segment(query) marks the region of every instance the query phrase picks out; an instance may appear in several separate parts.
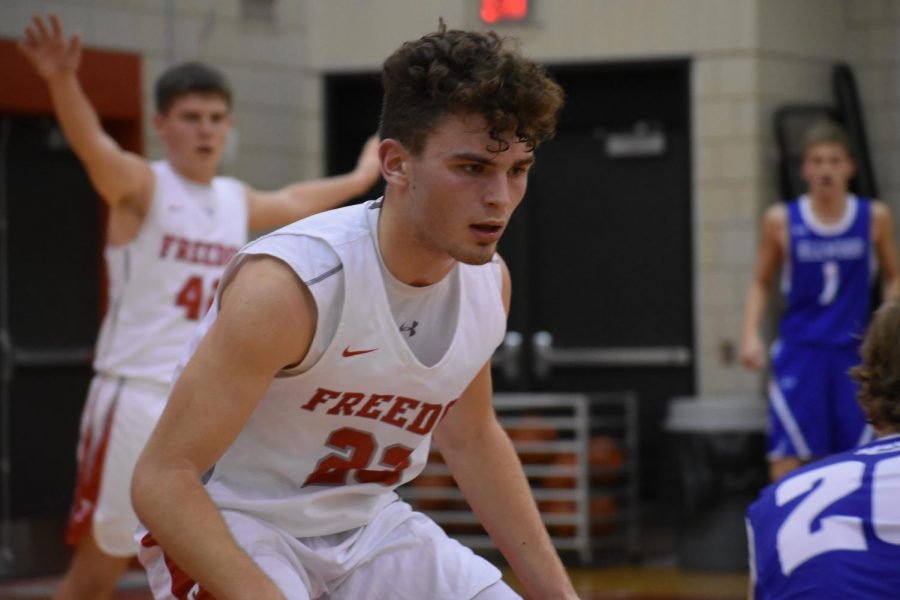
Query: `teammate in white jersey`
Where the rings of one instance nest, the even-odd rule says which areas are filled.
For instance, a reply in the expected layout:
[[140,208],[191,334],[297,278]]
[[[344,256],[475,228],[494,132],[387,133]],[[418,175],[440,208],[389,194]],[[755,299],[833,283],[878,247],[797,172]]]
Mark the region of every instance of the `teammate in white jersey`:
[[138,550],[133,537],[138,522],[130,503],[129,487],[134,464],[162,409],[175,366],[211,301],[226,264],[247,239],[248,229],[270,229],[332,207],[368,190],[380,175],[375,138],[366,145],[354,171],[342,176],[290,185],[275,192],[261,192],[231,178],[215,176],[231,124],[231,91],[220,72],[195,62],[168,69],[157,81],[154,126],[165,147],[165,160],[151,164],[140,156],[124,151],[105,133],[76,76],[81,54],[79,37],[67,38],[57,17],[51,16],[48,22],[36,16],[19,47],[49,87],[56,115],[70,144],[109,209],[106,254],[110,285],[109,308],[103,323],[95,357],[95,375],[84,410],[78,452],[79,476],[67,540],[78,548],[56,598],[109,598],[118,578]]
[[421,472],[433,434],[462,492],[532,598],[576,598],[573,587],[542,523],[516,453],[493,413],[490,356],[503,337],[510,294],[509,274],[494,249],[525,189],[535,147],[553,134],[563,92],[538,65],[506,47],[497,34],[448,30],[442,25],[438,31],[404,44],[384,62],[380,160],[387,187],[384,200],[324,213],[286,227],[246,247],[228,269],[216,303],[135,471],[131,497],[147,531],[140,555],[156,598],[202,597],[305,600],[310,598],[493,599],[518,597],[501,579],[498,569],[445,534],[435,523],[399,499],[393,489]]

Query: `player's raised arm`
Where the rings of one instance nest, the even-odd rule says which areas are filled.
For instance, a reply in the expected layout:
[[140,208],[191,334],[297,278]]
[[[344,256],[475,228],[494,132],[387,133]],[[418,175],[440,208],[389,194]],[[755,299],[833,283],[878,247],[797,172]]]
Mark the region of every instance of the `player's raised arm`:
[[25,38],[19,44],[19,48],[48,86],[56,115],[70,145],[87,170],[91,181],[102,198],[113,207],[127,204],[143,213],[151,195],[153,178],[151,169],[144,159],[123,149],[103,130],[98,116],[85,94],[77,77],[82,55],[80,38],[76,35],[67,39],[60,19],[52,13],[46,22],[41,16],[34,16],[31,25],[25,30]]
[[282,226],[313,214],[334,208],[367,191],[377,181],[381,174],[380,162],[378,158],[379,139],[372,135],[363,146],[354,169],[348,173],[331,177],[294,183],[278,190],[265,192],[248,188],[249,208],[249,226],[251,230],[266,229]]
[[132,499],[136,512],[169,558],[211,593],[220,598],[283,598],[275,586],[235,543],[219,512],[200,483],[201,475],[208,470],[236,438],[276,373],[284,366],[297,362],[304,356],[315,327],[317,309],[308,290],[285,264],[270,258],[249,258],[225,289],[219,314],[174,386],[166,408],[137,465],[132,484]]
[[784,256],[786,241],[786,212],[784,206],[779,204],[769,208],[763,219],[754,275],[746,297],[740,349],[741,362],[749,368],[760,369],[766,365],[766,351],[760,332],[761,322],[766,309],[767,302],[772,283]]

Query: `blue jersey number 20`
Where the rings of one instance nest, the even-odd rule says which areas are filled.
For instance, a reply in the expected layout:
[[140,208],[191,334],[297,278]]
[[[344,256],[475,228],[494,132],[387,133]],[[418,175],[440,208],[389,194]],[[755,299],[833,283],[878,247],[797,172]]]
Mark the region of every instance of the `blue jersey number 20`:
[[[828,465],[789,478],[776,488],[776,503],[780,507],[809,491],[788,516],[777,533],[777,546],[782,571],[785,577],[806,561],[818,555],[835,550],[867,550],[867,543],[861,518],[848,515],[832,515],[821,519],[815,532],[811,526],[823,511],[839,500],[848,496],[861,487],[866,466],[864,462],[851,460]],[[875,464],[872,480],[872,510],[874,530],[877,537],[886,543],[900,545],[900,529],[886,527],[887,523],[900,523],[900,503],[885,482],[900,479],[900,455],[882,460]]]

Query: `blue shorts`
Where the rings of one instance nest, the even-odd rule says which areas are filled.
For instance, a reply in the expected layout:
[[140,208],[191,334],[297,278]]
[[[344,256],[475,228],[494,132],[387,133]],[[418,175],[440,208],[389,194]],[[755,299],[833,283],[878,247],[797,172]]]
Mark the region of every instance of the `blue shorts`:
[[873,438],[873,430],[866,424],[864,414],[857,401],[858,386],[849,375],[849,370],[861,362],[858,348],[826,349],[795,345],[780,341],[772,347],[772,379],[769,386],[769,410],[768,455],[769,460],[791,457],[807,460],[847,450],[868,442]]

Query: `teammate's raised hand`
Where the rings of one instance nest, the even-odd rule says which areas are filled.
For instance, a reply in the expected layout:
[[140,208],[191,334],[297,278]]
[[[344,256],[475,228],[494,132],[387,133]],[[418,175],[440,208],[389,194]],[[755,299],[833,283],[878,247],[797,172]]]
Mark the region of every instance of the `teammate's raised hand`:
[[30,61],[40,76],[49,82],[61,76],[75,73],[79,66],[81,58],[81,40],[77,34],[66,40],[61,21],[55,14],[50,14],[47,23],[41,16],[35,15],[32,19],[32,23],[25,29],[25,39],[19,42],[18,46],[21,51]]
[[381,142],[377,134],[368,138],[361,151],[356,164],[355,171],[372,182],[368,185],[373,185],[381,175],[381,162],[378,155],[380,143]]

